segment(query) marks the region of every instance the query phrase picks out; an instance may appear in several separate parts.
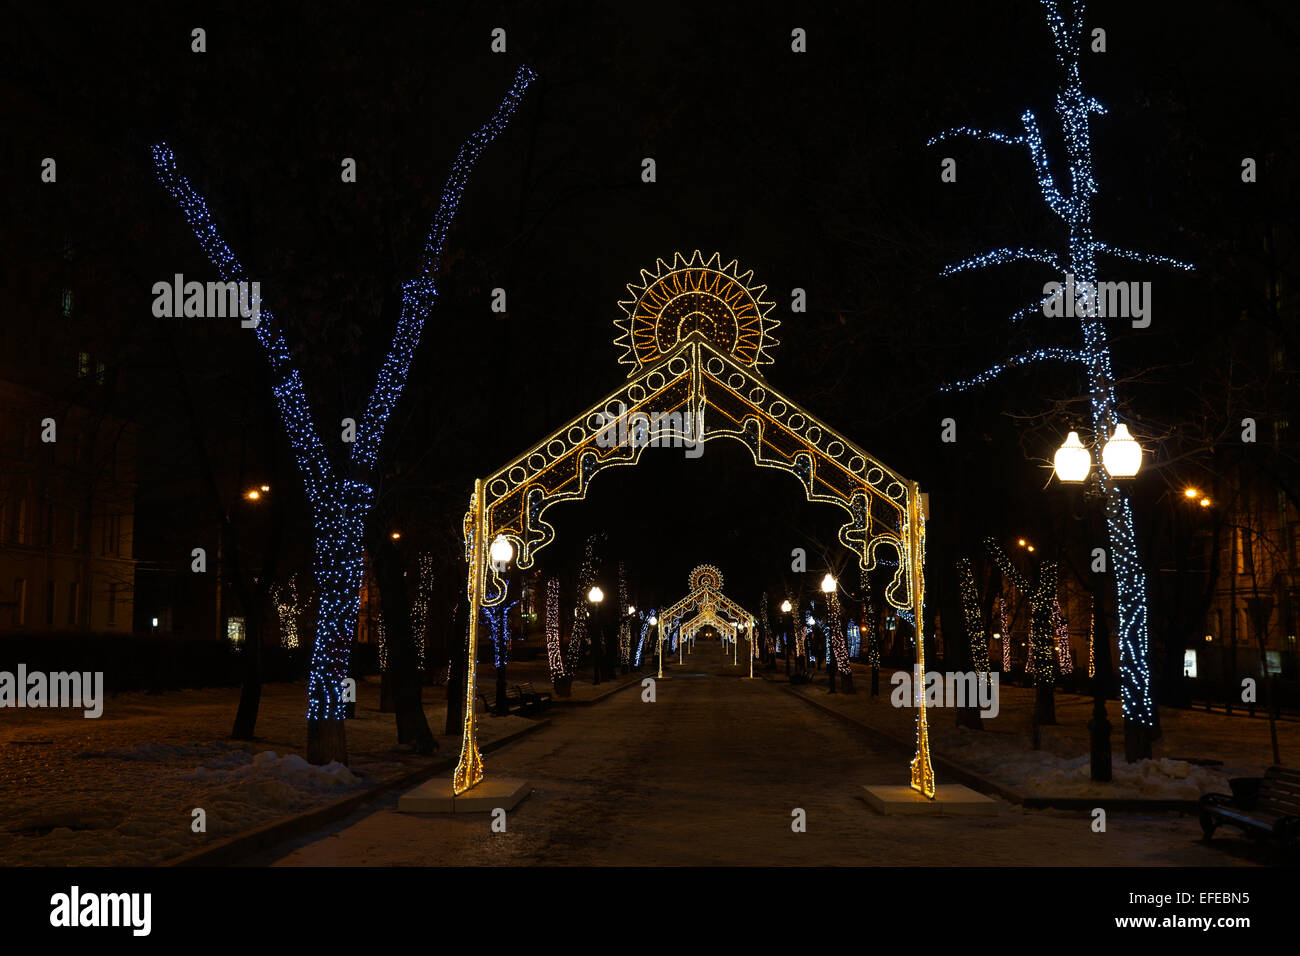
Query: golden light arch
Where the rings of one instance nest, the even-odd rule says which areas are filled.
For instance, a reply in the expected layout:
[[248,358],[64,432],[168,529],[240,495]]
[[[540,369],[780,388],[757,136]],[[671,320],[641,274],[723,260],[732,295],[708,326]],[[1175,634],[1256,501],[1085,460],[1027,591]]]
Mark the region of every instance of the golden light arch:
[[[733,262],[724,267],[717,253],[705,259],[698,251],[688,258],[676,254],[671,264],[659,259],[655,272],[642,271],[642,286],[628,285],[636,299],[623,304],[626,318],[616,321],[624,362],[636,366],[622,385],[490,475],[477,481],[463,525],[471,610],[462,752],[453,780],[453,791],[460,794],[483,780],[483,764],[476,742],[475,665],[479,609],[505,600],[505,583],[489,561],[488,546],[500,536],[513,543],[517,564],[526,570],[556,535],[544,514],[558,502],[585,499],[591,479],[604,468],[637,465],[648,443],[630,429],[627,440],[611,441],[611,432],[622,435],[617,423],[640,416],[657,423],[654,444],[731,439],[747,447],[756,466],[790,472],[801,482],[807,500],[838,505],[847,515],[838,540],[856,555],[864,573],[874,568],[879,547],[886,544],[898,555],[898,568],[884,592],[889,604],[923,621],[924,517],[919,487],[850,441],[774,387],[758,371],[770,358],[771,305]],[[930,798],[935,794],[923,693],[917,696],[916,755],[911,764],[911,785]],[[924,641],[917,640],[917,663],[924,674]],[[680,334],[658,333],[672,325]]]
[[[738,627],[748,633],[752,650],[753,630],[756,622],[754,617],[742,607],[722,593],[722,574],[714,565],[704,564],[693,569],[689,577],[689,591],[687,595],[661,612],[659,616],[658,640],[661,645],[664,636],[681,623],[683,636],[693,637],[697,631],[705,626],[712,626],[733,643],[733,663],[738,643],[736,639]],[[696,615],[685,622],[686,616]]]

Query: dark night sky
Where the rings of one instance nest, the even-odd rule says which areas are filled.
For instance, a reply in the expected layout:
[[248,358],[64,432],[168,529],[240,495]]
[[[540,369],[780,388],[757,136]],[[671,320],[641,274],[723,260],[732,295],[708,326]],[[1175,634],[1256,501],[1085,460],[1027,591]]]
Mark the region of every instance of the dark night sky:
[[[954,124],[1012,129],[1027,106],[1049,127],[1057,74],[1038,4],[1000,0],[976,4],[804,4],[734,5],[466,4],[428,11],[415,4],[216,5],[8,9],[3,51],[6,209],[4,271],[13,302],[41,319],[54,282],[51,249],[70,231],[85,254],[78,280],[95,315],[84,331],[120,372],[119,408],[142,424],[142,496],[183,504],[193,464],[175,408],[175,374],[189,375],[219,444],[264,420],[258,356],[236,330],[196,329],[150,317],[150,284],[177,271],[207,277],[210,268],[150,170],[148,145],[165,138],[211,204],[238,254],[258,276],[301,353],[319,421],[336,421],[360,404],[395,315],[395,289],[413,268],[457,144],[488,115],[522,61],[542,77],[507,133],[484,154],[461,206],[437,305],[394,429],[396,471],[383,487],[414,540],[446,540],[473,483],[621,381],[612,323],[638,270],[677,250],[718,250],[768,285],[781,323],[770,381],[937,496],[935,515],[968,538],[1034,521],[1049,433],[1025,433],[1003,411],[1040,412],[1079,385],[1059,370],[1018,374],[971,397],[951,398],[937,389],[1031,343],[1058,344],[1059,329],[1005,321],[1051,276],[1025,266],[942,280],[942,265],[990,247],[1058,242],[1020,150],[964,143],[926,150],[926,138]],[[1107,29],[1108,53],[1083,55],[1085,82],[1111,113],[1094,121],[1098,234],[1122,244],[1194,260],[1194,277],[1146,266],[1124,276],[1155,283],[1153,328],[1116,335],[1116,366],[1160,369],[1121,391],[1126,411],[1173,458],[1202,405],[1228,341],[1258,302],[1268,263],[1294,285],[1298,13],[1290,3],[1109,3],[1093,4],[1087,23]],[[587,504],[552,511],[561,538],[541,563],[570,561],[587,531],[600,526],[647,586],[671,601],[698,560],[719,564],[743,601],[778,582],[792,547],[833,540],[839,512],[804,503],[792,478],[751,469],[741,447],[711,447],[699,463],[672,454],[598,478]],[[1137,493],[1154,500],[1184,475],[1153,470]],[[59,156],[58,189],[37,182],[38,157]],[[1260,157],[1261,183],[1240,184],[1241,156]],[[510,296],[506,317],[489,312],[489,290],[500,285]],[[938,421],[958,417],[959,444],[940,445]],[[140,541],[165,552],[169,530],[143,527]],[[939,182],[940,156],[958,157],[958,183]],[[339,183],[341,157],[358,158],[358,184]],[[791,315],[789,289],[808,289],[809,312]],[[788,52],[793,26],[808,30],[809,53]],[[189,52],[191,27],[207,28],[208,53]],[[508,53],[488,51],[493,26],[508,29]],[[657,159],[658,183],[639,182],[642,157]]]

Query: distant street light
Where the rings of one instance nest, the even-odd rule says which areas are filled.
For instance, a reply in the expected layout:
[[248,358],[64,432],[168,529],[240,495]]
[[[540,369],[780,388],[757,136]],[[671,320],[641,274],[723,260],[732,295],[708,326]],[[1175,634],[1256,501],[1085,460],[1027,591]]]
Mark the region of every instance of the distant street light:
[[603,601],[604,595],[603,591],[597,586],[593,586],[588,593],[588,600],[594,604],[598,604]]
[[828,572],[821,581],[821,591],[828,594],[836,591],[837,583],[834,577]]

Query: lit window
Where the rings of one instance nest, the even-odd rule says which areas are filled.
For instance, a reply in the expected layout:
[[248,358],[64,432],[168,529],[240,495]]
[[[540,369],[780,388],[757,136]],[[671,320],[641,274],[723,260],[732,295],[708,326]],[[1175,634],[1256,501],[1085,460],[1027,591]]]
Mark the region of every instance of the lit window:
[[96,364],[96,383],[101,386],[105,384],[106,374],[106,366],[104,362],[98,361]]
[[90,361],[89,353],[85,351],[79,351],[77,355],[77,378],[83,378],[87,377],[89,373]]
[[70,317],[73,309],[73,292],[69,289],[64,289],[61,294],[62,314],[65,317]]
[[227,619],[227,637],[234,645],[241,645],[244,639],[245,633],[245,619],[242,617],[231,617]]

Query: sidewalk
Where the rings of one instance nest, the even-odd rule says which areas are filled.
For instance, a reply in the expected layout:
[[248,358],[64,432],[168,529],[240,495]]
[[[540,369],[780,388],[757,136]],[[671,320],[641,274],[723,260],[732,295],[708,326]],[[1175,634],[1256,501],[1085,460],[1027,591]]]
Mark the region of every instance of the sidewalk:
[[[951,763],[952,769],[985,779],[1032,805],[1048,799],[1063,804],[1072,800],[1156,801],[1172,806],[1187,806],[1206,791],[1228,792],[1230,776],[1258,776],[1273,762],[1267,721],[1188,710],[1166,709],[1161,712],[1163,735],[1153,746],[1153,759],[1129,765],[1124,759],[1121,707],[1118,701],[1108,701],[1114,781],[1096,785],[1089,779],[1089,722],[1093,705],[1092,697],[1057,692],[1055,700],[1058,725],[1041,727],[1041,750],[1032,750],[1029,737],[1034,689],[999,684],[999,716],[982,720],[982,731],[957,727],[954,709],[928,707],[927,716],[933,760]],[[915,710],[891,705],[893,670],[880,670],[880,697],[870,697],[870,668],[854,664],[855,694],[829,694],[824,671],[818,673],[815,684],[789,686],[789,691],[895,741],[915,746]],[[1300,758],[1300,724],[1282,721],[1278,726],[1279,746],[1284,763]],[[781,685],[786,683],[783,670],[762,676]],[[1222,765],[1200,765],[1199,761],[1219,761]]]

